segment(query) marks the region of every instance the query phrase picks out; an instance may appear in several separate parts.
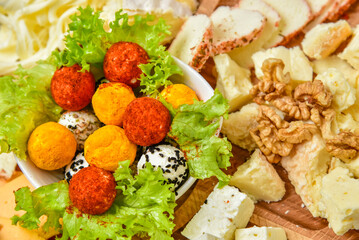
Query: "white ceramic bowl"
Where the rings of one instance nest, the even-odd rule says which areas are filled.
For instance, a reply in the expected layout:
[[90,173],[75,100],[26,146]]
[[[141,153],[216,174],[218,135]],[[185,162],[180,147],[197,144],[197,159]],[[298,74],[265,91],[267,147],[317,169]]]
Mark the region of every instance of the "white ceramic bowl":
[[[175,83],[182,83],[188,86],[195,91],[199,99],[206,101],[212,96],[214,92],[212,88],[204,78],[197,72],[186,64],[174,57],[176,64],[181,68],[183,72],[183,76],[177,75],[171,77],[171,80]],[[36,188],[56,182],[65,178],[62,169],[54,171],[48,171],[37,168],[30,160],[25,161],[17,158],[16,157],[18,165],[23,173],[34,187]],[[178,189],[176,199],[182,196],[194,183],[196,179],[192,177],[188,177],[190,178]]]

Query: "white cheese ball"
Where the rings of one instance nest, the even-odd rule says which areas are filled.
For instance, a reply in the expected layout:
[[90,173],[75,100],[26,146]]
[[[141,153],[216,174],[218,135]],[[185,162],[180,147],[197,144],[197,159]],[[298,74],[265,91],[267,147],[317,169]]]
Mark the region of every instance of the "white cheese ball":
[[74,175],[82,169],[88,167],[89,165],[87,161],[85,160],[84,153],[82,152],[78,154],[77,154],[75,158],[66,166],[64,173],[65,177],[65,181],[66,180],[69,182]]
[[77,143],[77,151],[83,151],[84,147],[84,143],[88,136],[92,134],[96,130],[101,127],[102,124],[95,115],[94,113],[84,110],[79,111],[68,111],[62,114],[58,122],[60,124],[64,126],[74,133]]
[[162,169],[163,175],[168,181],[168,183],[174,183],[174,188],[170,190],[176,191],[179,187],[183,185],[188,178],[189,174],[189,169],[188,169],[186,160],[182,151],[175,147],[170,145],[164,144],[156,145],[148,147],[144,154],[141,157],[139,161],[137,166],[139,171],[139,169],[145,168],[146,162],[150,162],[155,169],[160,168]]

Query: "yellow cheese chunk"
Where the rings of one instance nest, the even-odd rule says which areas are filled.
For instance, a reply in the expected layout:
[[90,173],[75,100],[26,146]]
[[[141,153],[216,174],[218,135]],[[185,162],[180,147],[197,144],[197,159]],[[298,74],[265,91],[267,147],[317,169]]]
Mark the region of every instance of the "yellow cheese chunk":
[[35,231],[26,229],[18,226],[12,225],[11,220],[7,218],[0,217],[0,239],[4,239],[4,240],[8,239],[29,240],[45,240],[45,238],[39,236],[37,232]]

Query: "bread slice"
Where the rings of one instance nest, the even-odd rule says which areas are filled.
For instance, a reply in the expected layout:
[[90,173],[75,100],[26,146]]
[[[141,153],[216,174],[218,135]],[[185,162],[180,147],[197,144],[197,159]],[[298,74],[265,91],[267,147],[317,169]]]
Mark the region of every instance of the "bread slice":
[[280,15],[285,24],[282,29],[280,34],[274,42],[274,45],[282,45],[288,42],[299,33],[300,33],[302,29],[306,26],[308,22],[312,20],[313,16],[311,9],[306,0],[293,0],[289,1],[277,0],[263,0],[275,9]]
[[280,26],[281,22],[281,18],[279,14],[270,6],[262,0],[240,0],[238,7],[242,9],[255,10],[259,11],[261,13],[266,17],[267,21],[261,33],[257,39],[245,46],[239,47],[228,53],[232,59],[236,61],[240,66],[248,68],[253,67],[253,62],[251,56],[256,52],[265,48],[272,46],[273,44],[271,39],[279,35]]
[[253,41],[263,29],[266,19],[260,12],[256,11],[247,10],[236,7],[231,8],[227,6],[221,6],[214,11],[210,17],[213,24],[213,54],[215,55],[223,53],[227,53],[235,48],[246,45]]
[[343,42],[352,34],[352,29],[346,20],[342,20],[332,23],[326,23],[320,24],[315,27],[305,34],[305,36],[301,44],[304,52],[306,55],[312,58],[317,59],[325,58],[334,52],[339,46]]
[[169,52],[174,56],[178,58],[195,69],[196,71],[200,71],[204,64],[210,56],[211,49],[211,45],[213,34],[213,29],[212,24],[210,20],[206,15],[201,14],[199,15],[189,17],[182,27],[181,30],[173,41],[169,48]]

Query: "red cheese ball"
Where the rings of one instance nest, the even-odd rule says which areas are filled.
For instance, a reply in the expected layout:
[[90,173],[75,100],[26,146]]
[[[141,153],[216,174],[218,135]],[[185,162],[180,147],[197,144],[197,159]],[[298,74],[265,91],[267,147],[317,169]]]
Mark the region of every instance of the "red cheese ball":
[[69,192],[70,198],[74,206],[84,213],[96,215],[101,214],[107,211],[112,205],[115,199],[116,195],[116,183],[114,177],[111,172],[105,170],[94,166],[90,166],[80,170],[78,173],[73,176],[70,182],[69,188]]
[[139,87],[140,83],[138,79],[143,71],[137,66],[140,64],[147,64],[149,57],[146,51],[142,47],[135,43],[131,42],[117,42],[110,47],[106,53],[103,64],[104,74],[107,79],[112,82],[121,82],[126,84],[133,88]]
[[143,146],[149,146],[161,142],[165,137],[169,131],[171,122],[171,118],[170,114],[168,110],[162,103],[157,100],[153,98],[147,97],[142,97],[134,100],[128,105],[125,111],[123,121],[123,126],[125,133],[129,140],[138,145]]
[[84,72],[79,72],[82,68],[76,64],[70,67],[63,67],[55,71],[51,81],[51,90],[52,96],[55,102],[61,107],[66,110],[73,111],[81,110],[89,104],[93,95],[95,91],[95,79],[91,72],[86,71]]

